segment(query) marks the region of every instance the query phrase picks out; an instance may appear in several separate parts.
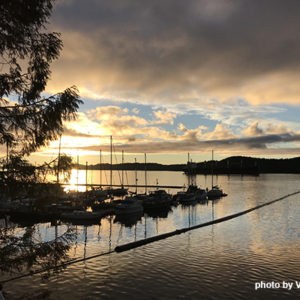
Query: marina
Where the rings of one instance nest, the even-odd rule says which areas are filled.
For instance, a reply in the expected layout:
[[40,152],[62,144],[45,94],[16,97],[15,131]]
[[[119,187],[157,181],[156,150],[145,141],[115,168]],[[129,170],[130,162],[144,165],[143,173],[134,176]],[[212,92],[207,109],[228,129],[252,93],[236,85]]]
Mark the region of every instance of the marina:
[[[162,172],[142,171],[127,171],[126,174],[130,181],[138,182],[140,179],[140,184],[113,184],[114,179],[117,178],[118,172],[110,170],[110,184],[99,182],[103,175],[96,170],[79,170],[74,169],[69,183],[57,183],[58,185],[66,188],[66,192],[59,194],[41,194],[35,197],[18,197],[9,201],[2,202],[0,206],[0,213],[9,216],[14,220],[18,220],[18,218],[31,220],[33,223],[39,221],[47,220],[56,221],[63,221],[68,220],[74,223],[78,224],[86,222],[97,222],[103,217],[110,215],[123,216],[123,219],[132,215],[135,213],[142,214],[144,210],[160,213],[161,210],[170,209],[178,204],[178,202],[188,205],[198,201],[202,201],[207,199],[205,188],[198,188],[195,181],[191,185],[191,179],[180,172],[176,172],[181,179],[181,185],[170,185],[169,183],[158,184],[158,178],[162,179],[166,173]],[[156,179],[152,175],[157,175]],[[79,176],[83,181],[79,181]],[[156,184],[150,184],[154,181]],[[93,182],[89,181],[93,178]]]
[[[242,299],[254,299],[251,295],[251,287],[258,271],[265,276],[269,276],[262,268],[267,265],[269,270],[274,270],[274,275],[268,278],[280,280],[286,276],[292,276],[298,272],[297,244],[299,246],[296,232],[290,230],[297,225],[298,195],[292,197],[233,220],[184,233],[131,250],[116,254],[110,254],[68,266],[65,271],[53,277],[42,287],[51,289],[53,297],[58,294],[67,297],[75,297],[70,278],[74,279],[77,286],[76,297],[83,298],[92,295],[96,297],[117,299],[121,295],[117,292],[121,289],[127,295],[131,294],[133,287],[123,276],[133,276],[139,285],[138,291],[145,297],[165,298],[168,294],[174,297],[179,293],[188,297],[188,289],[182,289],[183,285],[193,289],[195,297],[205,296],[206,281],[185,280],[186,266],[188,264],[190,276],[204,276],[225,284],[225,280],[220,277],[219,271],[215,269],[220,260],[214,261],[216,256],[222,257],[223,274],[230,278],[229,287],[238,284],[241,288],[224,296],[227,300],[234,295]],[[197,202],[192,205],[174,205],[169,211],[157,213],[147,212],[130,218],[104,217],[97,224],[75,225],[78,233],[70,252],[72,258],[81,259],[112,251],[119,246],[169,233],[184,228],[189,228],[243,211],[277,198],[282,195],[283,187],[286,193],[295,192],[298,188],[299,175],[269,175],[257,177],[245,176],[219,176],[214,179],[229,193],[226,198],[211,201]],[[46,223],[36,223],[42,239],[50,240],[66,230],[67,223]],[[40,284],[41,276],[37,275],[5,284],[5,289],[12,297],[16,291],[21,291],[30,279],[32,293]],[[244,276],[232,272],[232,263],[239,255],[243,255],[244,265],[248,270]],[[182,173],[172,172],[162,172],[160,181],[167,184],[170,179],[175,183],[186,178]],[[159,291],[148,288],[148,281],[142,280],[142,269],[132,266],[132,260],[141,265],[153,284],[160,286]],[[273,257],[280,257],[283,250],[290,255],[285,266],[279,267]],[[197,180],[202,186],[211,181],[211,177],[198,175]],[[220,296],[221,290],[208,289],[215,300]],[[286,215],[294,211],[294,217],[290,219],[288,228],[283,225],[287,222]],[[160,174],[149,172],[149,182]],[[257,227],[258,216],[263,217],[263,226]],[[177,277],[176,282],[168,279],[171,273]],[[276,230],[287,230],[287,232],[278,236]],[[285,238],[287,234],[294,243],[287,243]],[[259,249],[255,248],[253,239],[260,244]],[[229,238],[226,243],[223,238],[225,233]],[[272,242],[276,235],[279,244]],[[257,265],[257,260],[262,260],[263,264]],[[272,252],[272,261],[268,252]],[[271,217],[276,215],[276,222]],[[271,293],[276,296],[276,290]],[[148,296],[143,289],[147,289]],[[162,285],[168,286],[165,290]],[[168,254],[172,251],[172,257]],[[139,176],[143,176],[142,171]]]

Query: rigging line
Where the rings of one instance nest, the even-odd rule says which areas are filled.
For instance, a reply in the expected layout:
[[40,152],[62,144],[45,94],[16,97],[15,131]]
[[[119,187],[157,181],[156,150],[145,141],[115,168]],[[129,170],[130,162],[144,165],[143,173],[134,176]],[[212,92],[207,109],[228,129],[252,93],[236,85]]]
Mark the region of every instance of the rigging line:
[[[127,167],[124,171],[124,153],[123,151],[122,164],[122,171],[124,172],[125,170],[126,181],[127,185],[129,185],[128,176],[127,170],[128,172]],[[124,181],[124,176],[123,179]],[[124,185],[124,182],[123,183]]]
[[108,185],[108,183],[107,172],[106,171],[108,170],[104,170],[105,177],[106,181],[106,185]]
[[[116,164],[118,164],[116,153],[114,144],[113,147],[115,158]],[[117,172],[118,170],[119,181],[120,179],[120,183],[121,185],[121,180],[122,182],[120,174],[120,170],[118,168]]]
[[103,166],[105,165],[104,162],[104,157],[103,159],[102,166],[104,167],[102,167],[104,172],[106,183],[107,186],[108,184],[107,171],[105,167]]
[[126,169],[125,173],[127,185],[129,185],[128,177],[128,173]]
[[[128,175],[128,171],[126,167],[125,173],[127,186],[128,185],[129,185]],[[122,168],[124,169],[124,164]]]

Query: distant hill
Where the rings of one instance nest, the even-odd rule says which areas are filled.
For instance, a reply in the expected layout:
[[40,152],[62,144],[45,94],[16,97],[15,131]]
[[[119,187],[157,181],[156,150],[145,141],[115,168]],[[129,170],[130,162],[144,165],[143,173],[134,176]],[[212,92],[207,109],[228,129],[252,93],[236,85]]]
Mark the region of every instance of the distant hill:
[[[146,168],[147,170],[156,171],[184,171],[185,164],[178,164],[166,165],[155,163],[148,163],[146,164]],[[112,170],[145,170],[145,164],[143,163],[125,163],[123,164],[113,164],[112,166]],[[97,165],[92,165],[88,166],[89,171],[90,170],[100,170],[100,164],[95,164]],[[105,163],[101,165],[101,169],[104,170],[110,170],[111,168],[110,164]],[[84,165],[80,165],[81,170],[82,169],[86,169]]]
[[[239,156],[232,156],[219,161],[207,161],[196,163],[195,162],[187,164],[176,164],[166,165],[155,163],[147,163],[146,168],[149,171],[179,171],[191,174],[211,174],[212,170],[214,174],[250,174],[257,175],[260,173],[300,173],[300,157],[285,159],[276,159],[258,158]],[[145,170],[145,163],[125,163],[123,164],[112,164],[112,170]],[[100,168],[100,164],[87,166],[89,170],[99,170]],[[105,163],[101,165],[102,170],[110,170],[110,164]],[[79,165],[80,169],[85,169],[85,165]]]
[[198,163],[194,163],[186,165],[184,169],[186,173],[205,174],[209,174],[213,171],[214,174],[250,174],[257,175],[260,173],[300,173],[300,157],[293,158],[287,159],[276,159],[258,158],[238,156],[234,156],[218,161],[210,161]]

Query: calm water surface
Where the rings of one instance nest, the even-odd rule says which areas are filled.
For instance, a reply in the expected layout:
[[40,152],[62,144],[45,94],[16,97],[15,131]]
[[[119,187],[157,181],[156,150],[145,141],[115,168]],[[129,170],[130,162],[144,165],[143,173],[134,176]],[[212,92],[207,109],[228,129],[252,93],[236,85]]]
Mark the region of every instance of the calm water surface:
[[[263,289],[254,291],[255,282],[264,282],[300,281],[300,194],[229,221],[199,229],[122,253],[115,253],[71,265],[64,271],[46,281],[41,280],[40,274],[6,284],[5,289],[10,299],[16,299],[25,293],[29,294],[41,288],[51,291],[51,299],[266,299],[267,295],[275,299],[297,299],[300,295],[300,289],[294,288],[290,291],[283,289]],[[268,174],[257,177],[245,176],[220,176],[213,178],[229,196],[216,201],[185,207],[180,205],[159,216],[144,215],[139,220],[130,220],[125,224],[113,218],[102,219],[101,224],[90,226],[76,226],[78,236],[70,252],[72,257],[87,257],[113,249],[118,245],[205,222],[247,209],[296,191],[300,190],[300,175]],[[157,177],[160,184],[182,185],[187,183],[185,176],[177,172],[148,172],[148,183],[155,184]],[[61,233],[66,229],[65,225],[54,226],[49,223],[37,225],[40,239],[49,240],[54,238],[55,230]],[[203,187],[211,185],[211,176],[197,176],[197,184]],[[98,183],[99,173],[95,171],[88,180]],[[139,172],[139,183],[143,184],[143,172]],[[128,175],[130,181],[134,175],[133,172]]]

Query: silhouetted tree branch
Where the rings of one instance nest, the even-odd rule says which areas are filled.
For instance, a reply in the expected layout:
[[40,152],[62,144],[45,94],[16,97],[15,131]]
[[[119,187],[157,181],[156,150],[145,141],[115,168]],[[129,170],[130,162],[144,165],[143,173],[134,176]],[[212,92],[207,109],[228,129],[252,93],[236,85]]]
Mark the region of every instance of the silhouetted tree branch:
[[[45,33],[45,27],[52,10],[52,0],[14,0],[12,1],[0,1],[0,56],[1,60],[0,77],[0,144],[5,144],[20,155],[27,155],[48,144],[50,140],[55,140],[63,131],[63,122],[74,119],[79,106],[82,102],[79,98],[78,90],[73,86],[60,93],[47,97],[42,94],[45,90],[46,85],[51,73],[50,64],[53,60],[57,59],[62,48],[62,43],[59,32]],[[12,96],[17,100],[13,106],[7,99]]]

